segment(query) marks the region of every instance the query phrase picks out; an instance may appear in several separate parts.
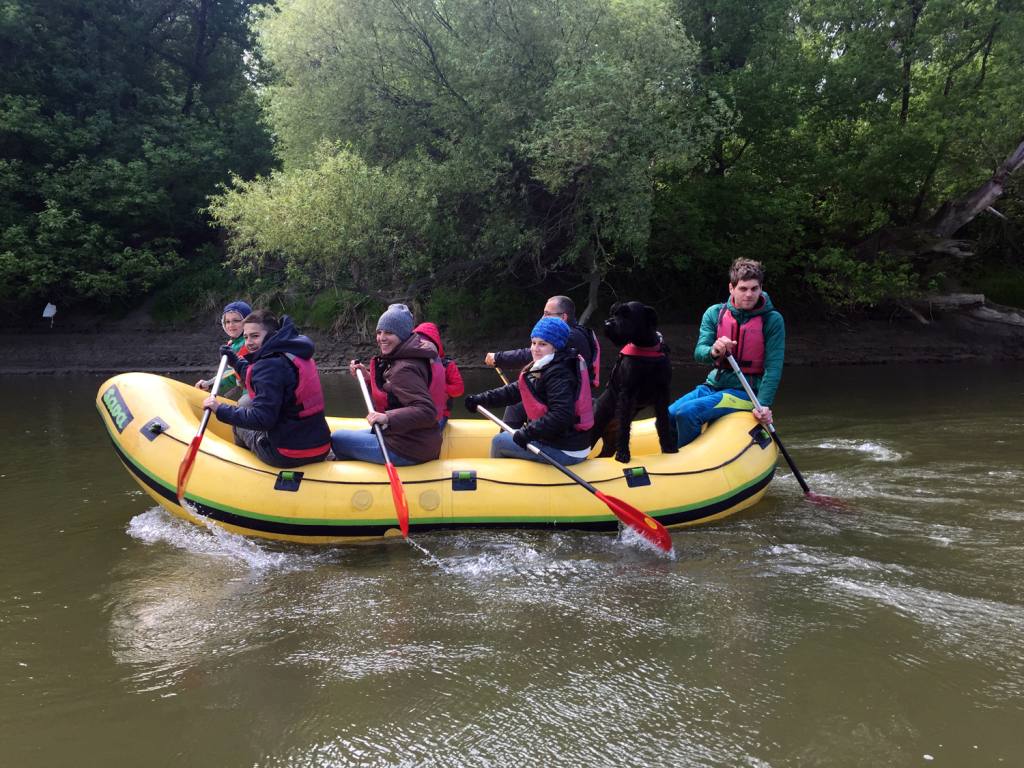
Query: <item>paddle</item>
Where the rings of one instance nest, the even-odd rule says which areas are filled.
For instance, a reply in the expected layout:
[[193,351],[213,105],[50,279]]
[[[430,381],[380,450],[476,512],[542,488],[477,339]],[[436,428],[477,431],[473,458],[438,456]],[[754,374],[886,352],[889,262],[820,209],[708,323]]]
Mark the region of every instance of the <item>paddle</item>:
[[[545,453],[532,442],[527,444],[528,449],[579,484],[607,505],[620,521],[631,528],[658,548],[667,552],[672,550],[672,544],[670,534],[662,524],[650,516],[621,500],[605,494]],[[514,429],[483,407],[478,405],[477,410],[509,434],[514,433]]]
[[[400,530],[403,537],[408,538],[409,520],[409,509],[401,481],[387,451],[381,429],[378,424],[374,424],[373,429],[382,452],[390,484]],[[363,373],[360,368],[356,368],[356,373],[365,402],[369,413],[374,411],[372,402]]]
[[[802,489],[807,500],[819,504],[836,507],[845,507],[844,503],[837,499],[812,492],[778,435],[773,423],[769,423],[767,427],[773,439],[789,466]],[[755,408],[762,408],[761,404],[753,391],[735,359],[730,353],[725,356]]]
[[[212,412],[209,408],[205,408],[197,433],[193,438],[179,467],[177,480],[176,493],[179,504],[184,506],[184,496],[187,483],[193,469],[199,446],[202,440]],[[218,391],[227,363],[227,355],[222,355],[217,372],[211,383],[210,392],[214,394]]]
[[508,380],[500,367],[494,365],[494,368],[502,381],[506,385],[510,384]]

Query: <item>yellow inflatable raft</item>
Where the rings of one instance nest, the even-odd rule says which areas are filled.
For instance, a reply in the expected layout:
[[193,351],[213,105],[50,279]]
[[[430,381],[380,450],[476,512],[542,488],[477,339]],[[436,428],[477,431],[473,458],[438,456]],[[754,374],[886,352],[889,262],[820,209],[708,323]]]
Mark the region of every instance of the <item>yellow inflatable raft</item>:
[[[233,443],[230,427],[211,418],[189,481],[185,507],[178,504],[175,493],[178,468],[197,429],[205,393],[175,380],[146,373],[127,373],[112,377],[101,386],[95,402],[120,460],[146,493],[175,515],[201,525],[200,515],[235,533],[290,542],[331,543],[369,539],[398,534],[389,481],[383,466],[351,461],[315,463],[292,471],[273,469]],[[440,460],[398,469],[409,504],[411,534],[439,530],[493,527],[546,528],[615,531],[619,522],[604,503],[549,465],[517,460],[488,458],[490,441],[497,429],[491,422],[478,419],[454,419],[448,422]],[[719,418],[701,437],[675,455],[660,454],[652,418],[634,423],[631,441],[632,463],[624,466],[611,458],[587,460],[571,469],[601,490],[646,512],[670,528],[716,520],[758,503],[775,472],[776,447],[748,412]],[[367,428],[364,418],[329,418],[331,428]]]

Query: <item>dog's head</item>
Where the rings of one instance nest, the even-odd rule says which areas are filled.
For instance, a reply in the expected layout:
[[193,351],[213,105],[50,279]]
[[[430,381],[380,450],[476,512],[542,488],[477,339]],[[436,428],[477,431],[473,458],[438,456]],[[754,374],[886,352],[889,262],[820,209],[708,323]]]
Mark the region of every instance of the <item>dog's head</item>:
[[653,308],[636,301],[613,303],[608,319],[604,322],[604,331],[607,338],[620,348],[628,343],[643,347],[653,346],[659,343],[659,337],[657,332],[658,320],[656,312]]

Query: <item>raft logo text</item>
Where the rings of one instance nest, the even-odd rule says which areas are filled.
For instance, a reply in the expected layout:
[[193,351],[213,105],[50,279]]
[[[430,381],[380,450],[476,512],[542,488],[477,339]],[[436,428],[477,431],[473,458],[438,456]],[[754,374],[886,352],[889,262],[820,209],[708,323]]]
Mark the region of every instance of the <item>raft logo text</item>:
[[119,433],[123,432],[124,428],[132,421],[134,417],[123,400],[116,386],[117,385],[113,385],[104,392],[101,399]]

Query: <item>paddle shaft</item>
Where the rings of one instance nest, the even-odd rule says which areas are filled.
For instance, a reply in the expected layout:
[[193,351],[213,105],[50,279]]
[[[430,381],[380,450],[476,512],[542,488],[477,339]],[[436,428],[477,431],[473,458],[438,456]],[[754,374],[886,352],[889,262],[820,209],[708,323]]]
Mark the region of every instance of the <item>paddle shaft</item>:
[[[605,494],[542,451],[533,442],[527,442],[527,448],[590,492],[606,505],[621,522],[658,548],[666,552],[672,551],[672,538],[664,525],[645,513],[619,499]],[[482,406],[477,406],[477,410],[509,434],[516,431]]]
[[[396,469],[389,456],[380,426],[374,422],[372,426],[382,453],[392,492],[392,495],[400,530],[404,538],[408,538],[409,518],[408,505],[401,482]],[[362,369],[356,367],[356,373],[366,406],[369,414],[375,411]]]
[[[533,442],[527,442],[527,449],[536,455],[541,457],[550,464],[581,485],[596,496],[599,492],[598,489],[542,451]],[[477,405],[477,410],[500,427],[502,429],[510,434],[514,434],[516,430],[491,413],[485,407]]]
[[[226,355],[222,355],[215,377],[212,381],[211,386],[210,393],[215,396],[218,390],[226,368],[228,359]],[[212,413],[212,409],[204,408],[204,413],[200,423],[200,426],[197,432],[197,436],[201,436],[204,433],[209,420]]]
[[[375,410],[372,401],[364,376],[361,369],[356,369],[357,377],[368,412],[372,412]],[[378,439],[384,459],[386,464],[391,464],[391,460],[387,451],[382,432],[379,425],[375,423],[372,427]]]
[[[767,428],[805,494],[811,494],[809,487],[795,464],[777,433],[773,423],[768,423]],[[756,395],[753,391],[735,359],[731,354],[727,354],[726,358],[754,406],[757,410],[762,407]]]
[[[178,479],[176,493],[180,503],[184,499],[185,489],[189,478],[203,437],[213,410],[205,407],[204,412],[197,431],[190,444],[179,468]],[[214,394],[219,390],[220,383],[227,365],[227,355],[222,355],[215,377],[212,381],[210,392]]]
[[495,365],[494,368],[497,373],[504,384],[508,386],[509,382],[501,368]]

